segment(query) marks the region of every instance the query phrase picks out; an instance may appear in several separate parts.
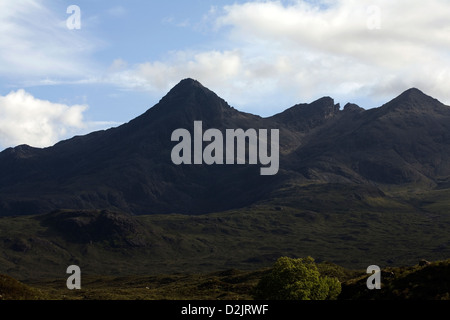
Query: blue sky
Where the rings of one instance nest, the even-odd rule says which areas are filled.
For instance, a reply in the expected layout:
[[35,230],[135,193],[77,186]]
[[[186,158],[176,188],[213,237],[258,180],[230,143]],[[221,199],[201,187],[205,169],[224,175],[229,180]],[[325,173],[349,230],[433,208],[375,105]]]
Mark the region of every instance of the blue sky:
[[[119,125],[139,115],[155,104],[180,80],[187,77],[195,78],[240,110],[268,117],[298,103],[310,102],[324,96],[330,96],[343,105],[350,101],[366,108],[377,107],[411,87],[416,87],[450,105],[450,21],[450,3],[445,0],[418,1],[414,0],[314,0],[263,1],[197,0],[186,1],[100,0],[1,0],[0,5],[0,149],[21,144],[45,147],[72,136]],[[67,29],[67,9],[71,4],[80,7],[80,29]]]

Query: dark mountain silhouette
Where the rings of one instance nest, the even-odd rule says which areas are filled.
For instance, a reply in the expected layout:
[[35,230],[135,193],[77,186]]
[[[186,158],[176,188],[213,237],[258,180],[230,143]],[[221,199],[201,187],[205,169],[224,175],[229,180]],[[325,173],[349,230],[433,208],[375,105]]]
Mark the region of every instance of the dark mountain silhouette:
[[[297,170],[303,171],[315,169],[323,174],[325,172],[340,179],[347,178],[353,181],[366,182],[373,182],[383,184],[401,184],[412,183],[432,187],[436,186],[440,181],[448,179],[450,172],[450,108],[423,93],[417,89],[409,89],[396,98],[379,108],[372,109],[362,112],[358,110],[345,113],[346,109],[337,118],[309,136],[307,141],[290,156],[297,164]],[[339,171],[348,173],[335,175]]]
[[[450,108],[416,89],[409,89],[393,100],[378,108],[365,110],[353,104],[346,104],[343,109],[328,96],[308,104],[299,104],[279,114],[266,118],[238,111],[230,106],[222,99],[195,80],[185,78],[153,107],[140,116],[121,126],[62,141],[49,148],[39,149],[24,145],[7,149],[0,153],[0,215],[38,214],[60,209],[116,210],[133,214],[176,213],[200,214],[242,207],[269,199],[279,190],[293,183],[297,185],[334,183],[341,188],[346,184],[366,186],[371,190],[386,185],[418,184],[431,189],[446,184],[450,175]],[[275,176],[260,176],[260,166],[240,165],[174,165],[169,154],[176,143],[171,141],[171,134],[175,129],[184,128],[192,132],[195,120],[203,121],[203,129],[280,129],[280,171]]]
[[97,132],[63,141],[50,148],[40,149],[23,146],[8,149],[0,153],[0,214],[26,214],[43,213],[55,209],[114,209],[138,214],[180,212],[200,213],[246,205],[264,196],[267,188],[278,177],[259,177],[259,168],[246,166],[177,166],[172,163],[170,153],[175,143],[170,140],[174,129],[185,128],[192,131],[194,120],[202,120],[204,128],[266,128],[265,124],[260,117],[240,112],[232,108],[222,99],[196,81],[187,78],[173,88],[159,103],[140,116],[117,128]]
[[325,123],[328,119],[332,118],[338,114],[340,108],[339,104],[335,104],[333,99],[329,97],[324,97],[310,104],[301,104],[290,108],[283,112],[270,118],[286,126],[290,127],[296,130],[305,132],[310,130]]

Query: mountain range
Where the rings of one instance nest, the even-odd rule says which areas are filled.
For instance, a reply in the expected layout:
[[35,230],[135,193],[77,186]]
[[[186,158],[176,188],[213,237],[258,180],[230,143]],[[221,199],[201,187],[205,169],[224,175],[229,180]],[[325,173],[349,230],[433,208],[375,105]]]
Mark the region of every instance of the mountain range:
[[[41,149],[23,145],[7,149],[0,153],[0,212],[1,216],[40,214],[59,209],[107,209],[139,215],[168,213],[201,214],[243,207],[280,196],[280,189],[285,195],[316,185],[318,194],[331,185],[343,187],[355,186],[363,192],[382,194],[393,187],[436,189],[450,184],[450,108],[415,88],[409,89],[381,107],[367,110],[350,103],[341,108],[331,97],[325,97],[308,104],[298,104],[278,114],[265,118],[236,110],[214,93],[193,79],[184,79],[154,106],[140,116],[121,126],[62,141],[49,148]],[[185,128],[192,132],[194,121],[202,120],[204,129],[215,128],[223,131],[229,128],[279,129],[280,135],[280,170],[275,176],[259,176],[257,167],[249,165],[173,165],[170,154],[175,143],[170,140],[174,129]]]
[[[237,110],[196,80],[185,78],[154,106],[138,117],[118,127],[74,137],[43,149],[23,145],[0,152],[0,272],[21,279],[64,277],[67,266],[74,264],[80,266],[84,275],[128,275],[177,272],[208,272],[232,268],[254,269],[270,266],[280,256],[301,257],[312,256],[318,261],[328,261],[349,268],[365,268],[374,264],[383,267],[414,265],[422,258],[433,261],[449,259],[450,250],[450,107],[412,87],[380,107],[366,110],[350,102],[342,107],[329,97],[293,106],[280,113],[265,118]],[[170,139],[175,129],[186,129],[193,135],[194,121],[202,121],[203,130],[217,129],[223,132],[229,129],[279,129],[279,171],[274,175],[260,175],[260,166],[248,163],[231,165],[183,164],[175,165],[170,154],[178,142]]]

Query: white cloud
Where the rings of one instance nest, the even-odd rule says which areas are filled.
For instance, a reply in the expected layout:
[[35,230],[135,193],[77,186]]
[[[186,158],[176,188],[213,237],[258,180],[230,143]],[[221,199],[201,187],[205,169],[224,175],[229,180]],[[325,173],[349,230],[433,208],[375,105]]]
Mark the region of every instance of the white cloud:
[[431,0],[426,2],[415,0],[390,1],[386,0],[341,0],[318,2],[324,5],[320,7],[304,1],[295,1],[287,6],[280,1],[252,2],[224,7],[225,13],[217,21],[219,26],[231,27],[230,39],[248,54],[247,59],[256,56],[268,63],[284,58],[289,63],[282,69],[273,62],[274,74],[266,78],[289,79],[290,84],[281,82],[281,91],[293,92],[293,85],[303,92],[303,97],[312,97],[324,94],[333,95],[344,98],[374,96],[380,100],[413,86],[417,86],[439,97],[450,101],[450,95],[446,84],[450,82],[449,73],[450,25],[450,4],[444,0]]
[[201,52],[183,51],[173,52],[167,61],[159,61],[142,63],[125,70],[117,70],[126,66],[125,62],[119,59],[113,62],[109,69],[111,72],[102,79],[96,79],[100,82],[108,82],[122,87],[129,90],[135,90],[161,92],[165,92],[182,79],[188,77],[207,80],[210,85],[220,85],[236,78],[242,70],[240,53],[237,49],[232,51],[209,51]]
[[[410,87],[417,87],[450,105],[450,91],[446,88],[450,80],[450,3],[446,0],[430,0],[426,2],[415,0],[385,0],[249,1],[221,7],[212,7],[194,29],[208,34],[209,42],[168,52],[164,58],[137,63],[126,56],[114,61],[100,73],[100,63],[94,68],[93,50],[100,45],[81,30],[74,32],[65,27],[64,14],[58,16],[43,0],[0,1],[0,75],[12,77],[19,76],[23,85],[94,84],[111,84],[125,90],[149,91],[156,97],[160,97],[183,78],[190,77],[197,79],[220,95],[237,108],[262,115],[271,115],[299,102],[308,102],[328,94],[341,103],[355,102],[364,107],[375,107]],[[117,15],[130,14],[122,6],[110,8],[109,14]],[[83,15],[83,26],[88,18]]]
[[186,77],[196,78],[217,92],[237,107],[265,115],[270,115],[295,103],[308,101],[327,95],[333,96],[341,103],[352,102],[360,103],[364,107],[375,107],[412,86],[417,87],[446,103],[450,103],[450,92],[447,87],[450,79],[450,3],[446,0],[430,0],[426,2],[415,0],[340,0],[330,1],[251,1],[214,10],[219,39],[213,45],[220,44],[220,49],[207,48],[203,51],[180,50],[172,53],[164,60],[146,62],[118,72],[108,74],[104,80],[131,89],[165,92],[173,84]]
[[83,32],[83,26],[81,30],[69,30],[66,25],[66,20],[69,16],[64,8],[59,15],[52,11],[48,3],[41,0],[16,0],[12,1],[0,1],[0,75],[20,79],[26,75],[27,80],[47,78],[62,78],[83,77],[92,70],[93,66],[89,61],[89,56],[93,51],[98,42],[90,41]]
[[64,138],[87,129],[90,125],[83,120],[83,112],[89,107],[86,105],[74,105],[70,106],[37,99],[22,89],[17,91],[14,91],[5,96],[0,96],[0,147],[9,147],[24,144],[28,144],[35,147],[45,147],[50,146]]

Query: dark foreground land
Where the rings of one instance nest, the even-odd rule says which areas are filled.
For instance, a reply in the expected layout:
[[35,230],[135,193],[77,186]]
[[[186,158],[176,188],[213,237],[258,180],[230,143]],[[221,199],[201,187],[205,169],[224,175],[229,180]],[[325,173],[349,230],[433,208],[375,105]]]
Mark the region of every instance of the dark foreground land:
[[[229,270],[204,274],[179,274],[144,276],[125,276],[121,277],[107,276],[87,276],[82,278],[82,290],[68,290],[66,286],[66,279],[45,279],[24,283],[4,275],[0,275],[0,294],[2,300],[252,300],[255,287],[260,279],[269,272],[270,268],[250,271]],[[329,263],[318,263],[318,268],[322,275],[336,277],[341,281],[342,291],[337,300],[450,300],[450,260],[445,261],[425,262],[407,267],[393,267],[382,270],[382,288],[378,290],[368,290],[366,284],[368,274],[363,270],[351,270]]]
[[[449,299],[450,217],[450,107],[412,87],[382,107],[366,110],[349,103],[343,109],[328,96],[308,104],[299,104],[269,118],[239,112],[214,93],[192,79],[184,79],[156,105],[140,116],[120,127],[67,140],[45,149],[20,146],[0,152],[0,273],[21,281],[27,288],[8,278],[3,278],[2,298],[28,298],[69,299],[252,299],[255,285],[279,257],[314,257],[325,273],[335,273],[342,284],[341,299]],[[280,170],[276,176],[261,176],[257,166],[177,166],[171,161],[172,133],[177,128],[191,128],[195,120],[202,120],[206,128],[280,128]],[[384,273],[381,290],[366,290],[366,268],[371,265],[380,266]],[[67,267],[73,265],[81,267],[82,287],[81,291],[67,291],[65,284]],[[422,266],[415,265],[422,259],[436,262]],[[19,289],[19,296],[11,295],[15,286]]]

